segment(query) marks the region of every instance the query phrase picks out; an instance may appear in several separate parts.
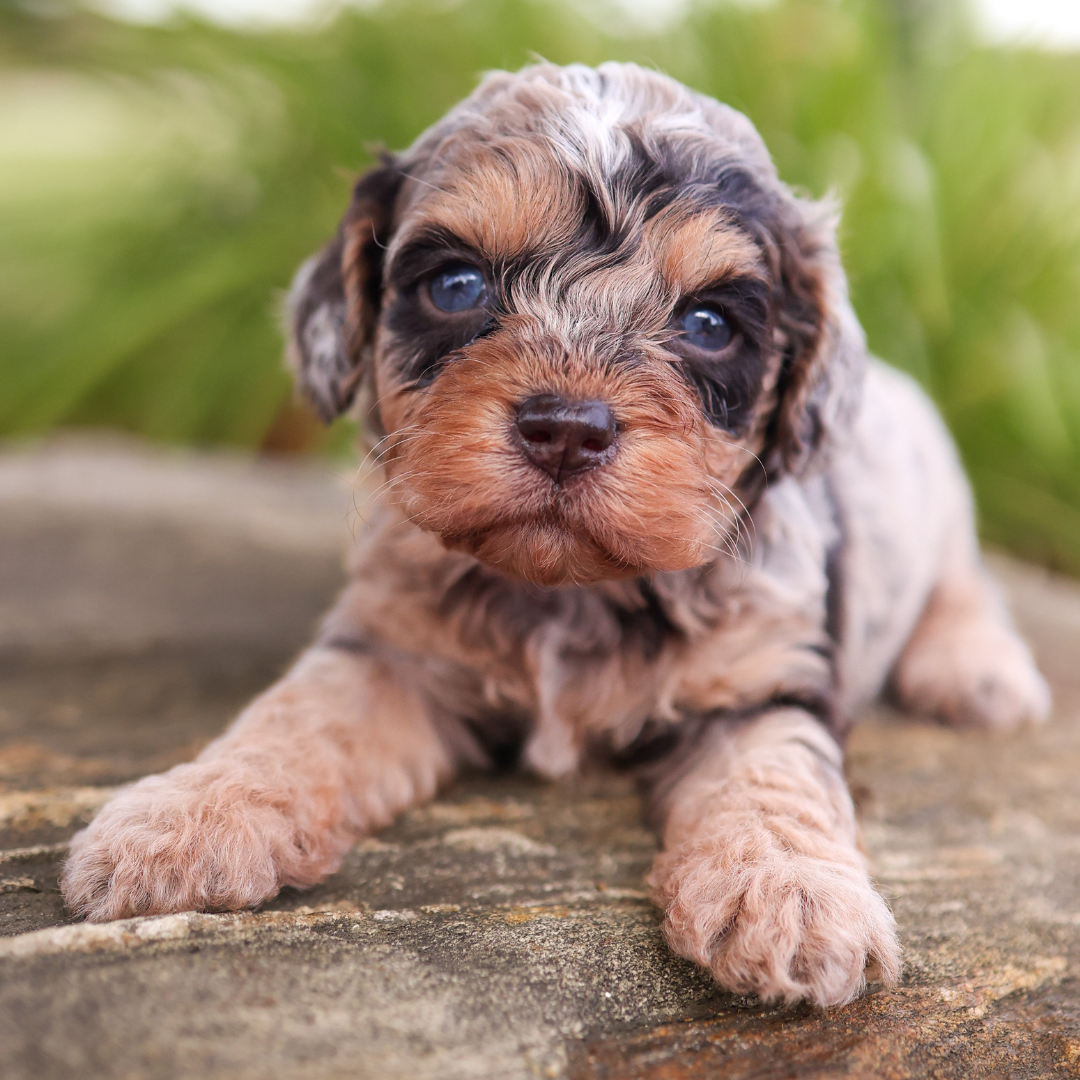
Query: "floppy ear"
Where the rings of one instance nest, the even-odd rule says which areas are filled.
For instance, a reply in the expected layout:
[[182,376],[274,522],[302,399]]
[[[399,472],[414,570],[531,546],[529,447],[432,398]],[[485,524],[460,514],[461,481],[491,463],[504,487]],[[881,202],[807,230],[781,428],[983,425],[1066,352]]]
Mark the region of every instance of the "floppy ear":
[[350,407],[367,375],[382,286],[382,257],[391,232],[394,204],[405,174],[391,155],[384,155],[380,165],[361,176],[354,186],[351,204],[333,239],[319,253],[306,261],[296,274],[287,299],[288,341],[287,357],[299,389],[327,423]]
[[783,219],[774,233],[773,258],[780,283],[777,325],[783,340],[784,363],[780,378],[769,471],[801,474],[845,436],[858,408],[866,362],[865,338],[848,299],[846,278],[841,267],[835,235],[838,214],[831,204],[788,198],[782,212]]

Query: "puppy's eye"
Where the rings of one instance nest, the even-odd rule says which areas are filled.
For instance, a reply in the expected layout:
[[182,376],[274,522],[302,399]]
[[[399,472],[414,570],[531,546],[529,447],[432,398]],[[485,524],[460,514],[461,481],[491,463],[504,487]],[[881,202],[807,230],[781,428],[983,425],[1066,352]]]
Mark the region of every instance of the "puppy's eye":
[[733,331],[731,325],[719,309],[710,305],[699,304],[690,307],[683,316],[680,325],[683,339],[689,344],[704,351],[715,352],[723,350],[730,342],[733,336]]
[[457,313],[478,307],[487,299],[487,288],[485,279],[480,270],[473,266],[463,263],[449,266],[439,271],[431,278],[429,286],[431,299],[435,307],[446,313]]

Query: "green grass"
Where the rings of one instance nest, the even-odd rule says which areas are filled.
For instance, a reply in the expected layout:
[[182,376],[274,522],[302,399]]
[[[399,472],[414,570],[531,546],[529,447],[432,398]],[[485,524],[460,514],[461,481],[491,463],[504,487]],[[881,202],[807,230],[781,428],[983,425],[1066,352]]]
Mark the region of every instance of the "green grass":
[[571,0],[398,3],[344,15],[316,30],[246,34],[183,20],[166,27],[130,27],[72,8],[35,16],[8,2],[0,4],[0,435],[24,435],[64,425],[108,425],[169,442],[333,446],[348,432],[316,437],[291,409],[276,320],[276,302],[297,264],[333,230],[352,177],[379,143],[401,148],[473,86],[484,68],[519,66],[537,54],[558,62],[636,58],[747,111],[766,139],[786,180],[816,195],[835,190],[844,200],[843,248],[856,306],[875,352],[916,375],[940,403],[975,482],[986,537],[1058,566],[1080,572],[1080,55],[981,47],[950,0],[781,0],[772,6],[703,5],[651,36],[596,8],[587,18]]

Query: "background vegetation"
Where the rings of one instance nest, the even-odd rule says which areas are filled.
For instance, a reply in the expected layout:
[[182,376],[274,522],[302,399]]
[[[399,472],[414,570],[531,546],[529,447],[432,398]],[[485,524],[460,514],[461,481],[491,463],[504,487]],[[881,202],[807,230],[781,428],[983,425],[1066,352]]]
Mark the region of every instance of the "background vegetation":
[[655,66],[748,112],[763,134],[785,179],[816,195],[835,188],[846,204],[842,241],[857,308],[876,352],[917,376],[943,407],[974,479],[986,536],[1059,566],[1080,571],[1080,55],[988,47],[976,42],[958,0],[784,0],[766,6],[700,5],[650,34],[599,6],[585,13],[571,0],[419,0],[345,12],[319,28],[244,34],[182,18],[164,27],[121,24],[61,2],[23,6],[0,0],[0,435],[15,436],[67,425],[109,425],[167,441],[297,448],[338,446],[348,432],[324,435],[292,405],[282,366],[274,302],[297,264],[331,232],[345,203],[350,176],[367,162],[373,143],[402,147],[471,87],[482,69],[519,66],[537,53],[558,62],[633,59]]

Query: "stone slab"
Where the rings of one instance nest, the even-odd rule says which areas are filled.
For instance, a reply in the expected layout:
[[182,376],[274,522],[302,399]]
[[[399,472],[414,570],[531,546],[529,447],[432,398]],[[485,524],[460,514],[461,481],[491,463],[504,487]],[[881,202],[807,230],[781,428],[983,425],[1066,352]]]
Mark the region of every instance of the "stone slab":
[[996,556],[992,566],[1055,689],[1055,719],[1042,729],[1003,736],[953,731],[877,709],[855,726],[847,764],[876,878],[896,913],[906,953],[903,983],[837,1010],[776,1009],[721,993],[698,970],[667,953],[641,883],[655,847],[632,787],[616,776],[548,786],[521,776],[471,776],[354,850],[334,878],[304,893],[289,889],[259,912],[242,915],[179,915],[95,927],[70,921],[55,889],[64,843],[118,784],[189,756],[287,663],[341,583],[341,553],[356,511],[347,471],[208,455],[165,455],[127,444],[69,441],[0,453],[0,1077],[446,1078],[605,1078],[1049,1077],[1080,1073],[1080,585]]

